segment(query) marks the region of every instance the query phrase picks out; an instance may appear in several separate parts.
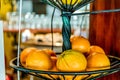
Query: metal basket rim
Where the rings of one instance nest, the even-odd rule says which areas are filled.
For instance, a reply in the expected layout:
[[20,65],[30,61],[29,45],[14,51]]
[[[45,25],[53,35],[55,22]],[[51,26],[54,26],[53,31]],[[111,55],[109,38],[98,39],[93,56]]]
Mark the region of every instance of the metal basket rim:
[[[29,72],[37,73],[44,74],[49,74],[62,75],[62,74],[67,75],[72,75],[72,74],[76,75],[74,74],[79,75],[83,75],[87,74],[87,75],[91,74],[102,73],[107,72],[111,72],[116,71],[114,72],[118,71],[116,72],[120,71],[120,67],[111,69],[100,70],[92,71],[76,72],[63,72],[51,71],[37,70],[30,69],[20,66],[15,65],[13,62],[18,59],[16,58],[12,59],[10,62],[10,66],[15,69],[20,71]],[[117,60],[119,60],[119,64],[117,65],[120,65],[120,58],[114,56],[108,55],[108,57],[113,58]]]

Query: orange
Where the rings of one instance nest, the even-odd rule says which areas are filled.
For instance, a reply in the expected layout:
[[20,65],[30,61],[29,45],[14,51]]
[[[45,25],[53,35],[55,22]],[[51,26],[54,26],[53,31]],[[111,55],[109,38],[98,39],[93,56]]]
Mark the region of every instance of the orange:
[[94,52],[99,52],[105,54],[105,50],[104,52],[103,48],[100,48],[102,47],[95,45],[94,45],[90,46],[90,48],[89,54],[90,54]]
[[[58,71],[56,67],[57,57],[53,56],[51,56],[52,62],[53,62],[53,66],[51,70],[50,68],[50,71],[53,71],[56,72],[54,71],[58,72]],[[48,78],[52,80],[53,80],[54,77],[54,79],[57,79],[58,77],[58,75],[52,74],[51,75],[53,78],[50,77],[48,74],[40,74],[40,75]]]
[[28,57],[26,59],[26,67],[31,69],[40,70],[48,70],[52,69],[52,64],[53,66],[52,59],[50,57],[50,55],[49,55],[43,51],[42,50],[38,50],[28,55]]
[[[94,53],[90,54],[89,55],[87,58],[87,62],[88,62],[86,71],[94,71],[99,70],[110,69],[110,62],[107,56],[103,53],[97,52],[92,52]],[[93,74],[88,77],[89,78],[94,77],[99,75],[101,74]]]
[[20,61],[23,66],[25,66],[26,63],[26,59],[29,54],[34,52],[38,49],[33,47],[27,47],[29,48],[25,48],[20,54]]
[[90,49],[90,42],[88,41],[89,40],[81,36],[75,36],[77,37],[72,37],[70,41],[71,41],[71,45],[73,50],[77,50],[83,53],[87,53]]
[[78,38],[79,37],[81,36],[77,36],[73,35],[70,37],[70,40],[71,42]]
[[45,48],[46,49],[41,49],[51,56],[56,56],[56,54],[53,50]]
[[110,61],[108,57],[104,54],[97,52],[95,52],[91,54],[87,57],[87,71],[101,70],[105,69],[109,69],[110,67]]
[[57,60],[56,66],[59,71],[67,71],[65,72],[74,71],[85,71],[87,65],[87,61],[85,57],[81,52],[73,50],[68,50],[64,51],[62,54],[61,52],[61,56],[60,54]]

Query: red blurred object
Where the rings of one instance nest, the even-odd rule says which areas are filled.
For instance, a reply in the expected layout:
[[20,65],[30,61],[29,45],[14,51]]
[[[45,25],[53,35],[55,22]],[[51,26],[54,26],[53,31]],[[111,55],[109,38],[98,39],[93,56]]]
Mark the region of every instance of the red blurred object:
[[6,76],[6,80],[12,80],[11,76],[7,75]]
[[6,75],[6,80],[13,80],[13,77],[9,75]]

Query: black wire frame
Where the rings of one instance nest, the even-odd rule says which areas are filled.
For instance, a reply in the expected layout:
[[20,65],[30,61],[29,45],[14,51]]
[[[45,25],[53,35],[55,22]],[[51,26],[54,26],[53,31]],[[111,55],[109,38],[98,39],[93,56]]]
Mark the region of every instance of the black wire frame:
[[[74,75],[75,78],[77,75],[89,75],[87,78],[86,76],[87,80],[91,80],[92,79],[93,80],[101,77],[115,73],[120,71],[120,58],[113,56],[110,55],[108,56],[111,62],[111,66],[110,69],[100,70],[92,71],[78,72],[63,72],[51,71],[37,70],[29,69],[24,67],[20,65],[21,66],[17,66],[16,63],[17,58],[12,59],[10,62],[10,66],[15,69],[26,73],[29,74],[36,76],[40,78],[46,79],[49,80],[49,78],[39,75],[42,74],[46,74],[50,76],[53,75],[60,75],[64,77],[66,75]],[[99,74],[99,75],[92,77],[91,75],[94,74]],[[53,80],[55,80],[54,77]],[[84,80],[86,80],[85,78]]]
[[[91,12],[89,11],[78,13],[66,14],[69,16],[81,15],[90,14],[95,14],[106,13],[119,12],[120,12],[120,9],[113,9],[111,10],[104,10],[92,11]],[[63,16],[65,14],[60,15]]]

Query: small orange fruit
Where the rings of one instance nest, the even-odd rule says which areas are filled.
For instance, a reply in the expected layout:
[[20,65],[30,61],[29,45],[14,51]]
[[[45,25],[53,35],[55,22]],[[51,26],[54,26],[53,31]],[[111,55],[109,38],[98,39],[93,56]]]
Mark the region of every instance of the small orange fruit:
[[43,51],[42,50],[38,50],[28,55],[28,57],[26,59],[26,67],[31,69],[40,70],[48,70],[52,69],[53,65],[52,60],[50,57],[50,55],[49,55]]
[[[52,69],[48,70],[51,71],[58,72],[58,71],[56,67],[57,57],[53,56],[51,56],[52,62],[53,62],[53,66]],[[40,74],[40,75],[50,79],[53,80],[53,78],[56,79],[58,78],[58,75],[52,74],[50,76],[47,74]],[[49,77],[52,76],[54,78]]]
[[110,61],[108,57],[104,54],[97,52],[95,52],[91,54],[87,57],[87,71],[101,70],[105,69],[109,69],[110,67]]
[[56,56],[56,54],[53,50],[45,48],[46,49],[41,49],[51,56]]
[[70,42],[72,42],[73,41],[79,37],[81,36],[77,36],[73,35],[70,37]]
[[61,71],[68,71],[66,72],[73,71],[85,71],[87,65],[87,61],[85,57],[81,52],[73,50],[67,50],[65,51],[60,55],[59,56],[57,60],[57,61],[56,65],[58,70]]
[[25,66],[26,63],[26,59],[29,54],[34,52],[38,49],[33,47],[27,47],[29,48],[25,48],[20,54],[20,61],[23,66]]
[[104,53],[105,55],[105,51],[104,51],[102,47],[101,49],[101,47],[96,45],[92,45],[91,47],[90,45],[90,49],[89,53],[97,52]]
[[83,53],[87,53],[90,49],[90,42],[88,41],[89,40],[81,36],[77,36],[75,37],[71,37],[73,38],[69,41],[71,41],[72,49],[75,50],[79,51]]

